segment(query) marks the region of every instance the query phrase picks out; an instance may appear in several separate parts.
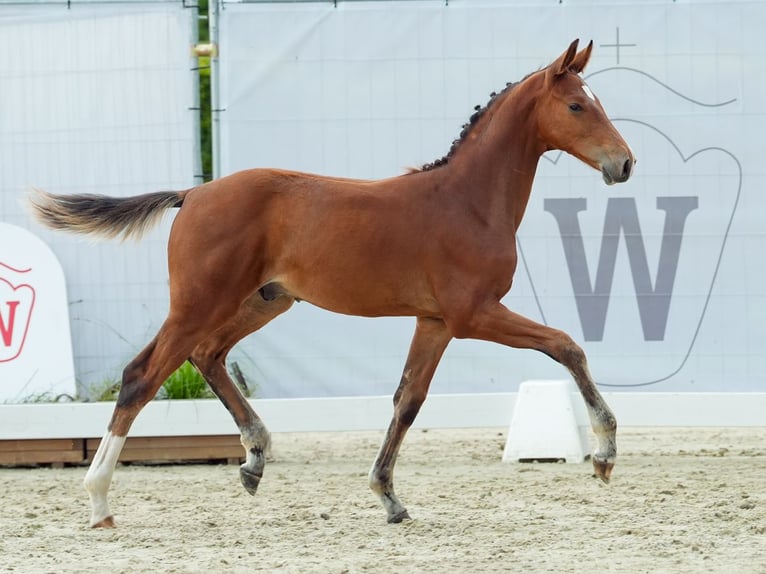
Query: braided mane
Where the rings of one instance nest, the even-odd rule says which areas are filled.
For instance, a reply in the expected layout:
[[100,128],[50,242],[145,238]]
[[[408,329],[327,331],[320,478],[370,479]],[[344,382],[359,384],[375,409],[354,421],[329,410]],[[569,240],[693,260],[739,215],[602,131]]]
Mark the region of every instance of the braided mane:
[[487,104],[483,106],[477,105],[474,108],[474,112],[470,117],[468,122],[463,125],[459,137],[453,141],[447,154],[441,158],[425,164],[418,168],[411,168],[409,173],[416,173],[422,171],[429,171],[444,166],[455,153],[459,147],[473,130],[482,116],[499,100],[504,96],[539,70],[526,75],[519,82],[507,82],[504,89],[498,93],[493,91]]
[[503,90],[498,93],[493,91],[487,104],[483,106],[477,105],[474,108],[474,112],[470,117],[468,122],[463,125],[459,137],[453,141],[449,150],[446,155],[438,159],[423,165],[418,169],[411,170],[414,172],[423,171],[429,171],[444,166],[455,153],[459,147],[473,130],[482,116],[505,94],[521,82],[508,82]]

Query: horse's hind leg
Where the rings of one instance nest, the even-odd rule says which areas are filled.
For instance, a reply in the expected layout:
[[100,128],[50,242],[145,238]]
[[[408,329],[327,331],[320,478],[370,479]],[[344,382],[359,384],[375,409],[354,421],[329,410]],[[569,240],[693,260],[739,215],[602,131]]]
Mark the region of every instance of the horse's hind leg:
[[397,523],[409,518],[408,513],[395,494],[393,482],[393,472],[400,446],[408,429],[412,424],[427,395],[431,380],[451,337],[443,321],[439,319],[419,318],[399,387],[394,396],[394,414],[383,443],[371,470],[369,478],[371,488],[380,498],[387,512],[389,523]]
[[258,292],[242,304],[236,316],[198,345],[191,354],[190,360],[200,371],[212,389],[232,415],[241,433],[241,441],[246,453],[246,461],[240,468],[240,478],[243,485],[250,494],[255,494],[263,473],[265,462],[265,452],[269,444],[270,434],[261,419],[228,375],[225,365],[226,356],[231,348],[242,338],[260,328],[275,317],[289,309],[294,300],[285,294],[266,301]]
[[90,526],[95,527],[113,527],[114,522],[107,503],[107,492],[111,482],[114,469],[130,428],[135,418],[146,403],[152,399],[163,382],[185,359],[193,347],[193,338],[194,332],[184,328],[183,323],[169,317],[156,336],[123,371],[122,384],[111,421],[94,457],[84,480],[85,487],[89,494],[91,503],[91,513]]

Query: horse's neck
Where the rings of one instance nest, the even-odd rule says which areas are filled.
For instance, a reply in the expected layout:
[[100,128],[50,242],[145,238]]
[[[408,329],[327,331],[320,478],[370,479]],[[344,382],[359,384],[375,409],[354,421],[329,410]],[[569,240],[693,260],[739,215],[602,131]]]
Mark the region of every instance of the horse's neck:
[[484,119],[486,123],[478,128],[470,145],[464,145],[447,166],[453,172],[457,192],[464,194],[474,210],[490,223],[497,223],[501,225],[512,225],[514,230],[518,228],[528,202],[539,158],[545,150],[536,137],[537,131],[534,122],[534,103],[518,88],[519,94],[513,93]]

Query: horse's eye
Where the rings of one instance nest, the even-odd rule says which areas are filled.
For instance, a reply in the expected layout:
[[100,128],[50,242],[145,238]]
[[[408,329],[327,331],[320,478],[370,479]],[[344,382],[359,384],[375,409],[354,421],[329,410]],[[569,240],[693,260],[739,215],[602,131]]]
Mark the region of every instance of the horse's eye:
[[569,105],[569,109],[574,112],[578,112],[582,111],[582,108],[580,104],[578,103],[570,103]]

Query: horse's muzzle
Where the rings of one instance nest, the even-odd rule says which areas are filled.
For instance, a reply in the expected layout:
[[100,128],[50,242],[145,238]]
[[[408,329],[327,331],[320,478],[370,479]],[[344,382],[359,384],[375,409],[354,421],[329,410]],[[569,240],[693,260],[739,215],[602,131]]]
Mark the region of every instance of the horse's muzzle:
[[612,185],[616,183],[621,183],[627,181],[631,175],[636,161],[634,157],[630,155],[622,161],[617,161],[602,165],[602,175],[604,182],[608,185]]

